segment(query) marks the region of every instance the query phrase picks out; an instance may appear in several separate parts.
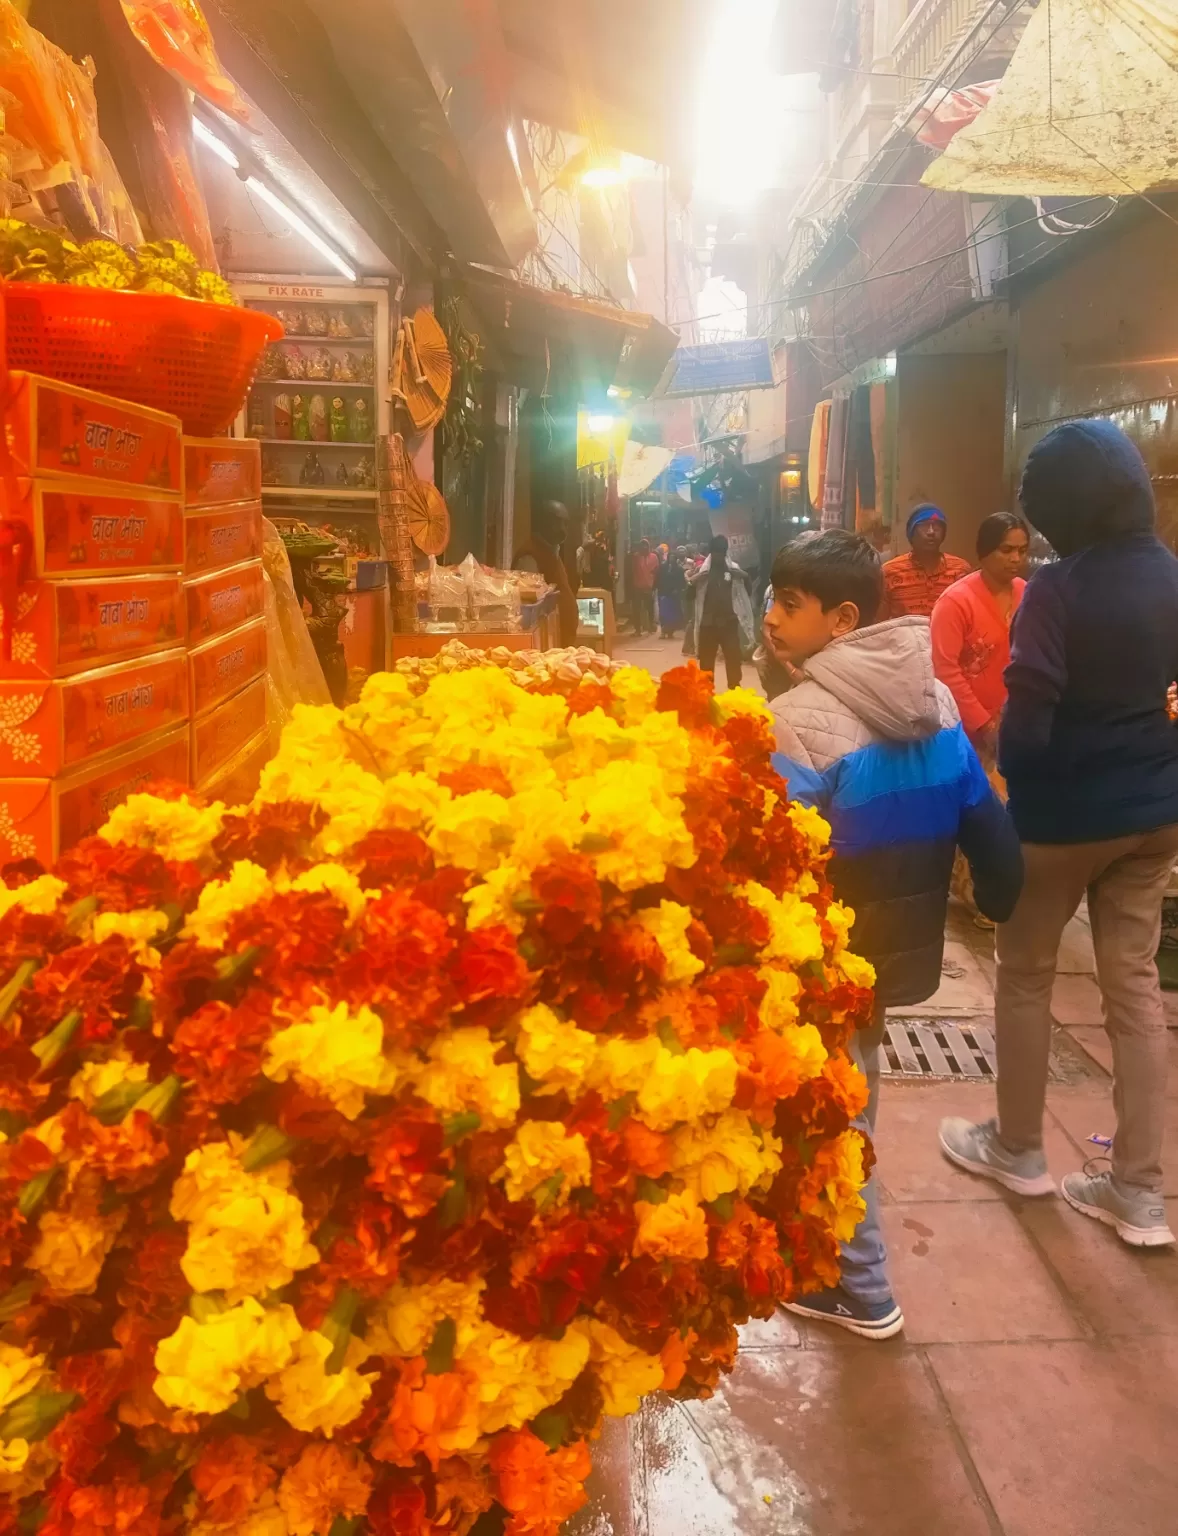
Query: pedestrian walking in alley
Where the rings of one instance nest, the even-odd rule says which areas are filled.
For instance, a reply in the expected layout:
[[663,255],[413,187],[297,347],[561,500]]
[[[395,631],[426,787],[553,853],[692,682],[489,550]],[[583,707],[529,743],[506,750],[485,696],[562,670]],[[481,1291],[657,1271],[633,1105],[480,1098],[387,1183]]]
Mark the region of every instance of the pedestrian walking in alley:
[[612,563],[604,534],[598,533],[588,547],[587,558],[587,585],[613,593],[613,580]]
[[1166,710],[1167,690],[1178,673],[1178,561],[1155,535],[1155,504],[1147,468],[1133,444],[1111,422],[1080,421],[1055,428],[1031,451],[1020,494],[1027,519],[1049,539],[1061,559],[1036,571],[1028,584],[1012,632],[1009,697],[999,734],[999,764],[1008,784],[1011,810],[1023,847],[1027,878],[1013,918],[997,932],[996,1028],[998,1064],[998,1116],[980,1125],[954,1118],[941,1123],[940,1146],[953,1162],[1027,1196],[1055,1193],[1043,1150],[1043,1123],[1051,1037],[1051,998],[1062,932],[1086,893],[1106,1026],[1112,1048],[1116,1129],[1109,1171],[1065,1175],[1061,1192],[1073,1208],[1113,1227],[1130,1246],[1173,1244],[1161,1193],[1167,1050],[1165,1022],[1156,964],[1162,898],[1178,853],[1178,736]]
[[[842,529],[804,534],[778,553],[771,572],[775,601],[766,621],[774,650],[800,671],[802,680],[772,703],[779,756],[774,760],[794,800],[817,807],[831,825],[831,875],[837,896],[857,913],[850,945],[876,969],[876,1011],[871,1026],[853,1037],[851,1051],[868,1080],[870,1098],[859,1127],[874,1131],[886,1008],[923,1003],[940,985],[950,874],[958,845],[968,857],[980,907],[996,921],[1009,917],[1018,895],[1022,866],[1017,838],[967,739],[948,689],[934,677],[928,622],[915,616],[875,623],[884,598],[880,565],[868,540]],[[880,1221],[878,1183],[873,1175],[865,1189],[866,1215],[842,1253],[840,1285],[790,1305],[790,1310],[880,1340],[902,1330],[903,1315],[892,1294]]]
[[648,539],[641,539],[632,557],[631,576],[635,637],[655,631],[654,603],[656,580],[660,564],[658,556],[652,549]]
[[909,515],[906,528],[910,551],[884,564],[885,607],[881,613],[883,619],[912,615],[929,618],[938,599],[947,588],[970,573],[970,563],[962,558],[944,553],[943,548],[947,532],[947,520],[943,510],[931,504],[922,504]]
[[751,628],[751,604],[743,571],[728,556],[729,541],[723,534],[712,537],[708,555],[699,568],[687,578],[695,587],[698,656],[701,670],[714,673],[718,652],[723,654],[728,689],[739,687],[742,675],[742,646],[740,616],[741,606],[749,609],[748,621]]
[[658,612],[660,632],[663,638],[673,638],[677,630],[683,627],[683,594],[686,590],[685,559],[685,550],[681,547],[673,551],[660,566],[657,578]]
[[684,568],[686,583],[683,595],[684,617],[684,635],[682,649],[683,657],[696,657],[696,596],[693,576],[702,562],[698,546],[690,544],[686,546]]
[[[978,569],[952,585],[939,597],[930,620],[935,673],[952,693],[964,727],[995,792],[1005,801],[1006,789],[997,766],[998,723],[1006,697],[1005,672],[1010,660],[1009,631],[1026,583],[1022,578],[1030,540],[1029,531],[1021,516],[1000,511],[984,519],[977,532]],[[959,854],[954,870],[953,893],[971,909],[979,926],[993,926],[977,911],[966,863]]]

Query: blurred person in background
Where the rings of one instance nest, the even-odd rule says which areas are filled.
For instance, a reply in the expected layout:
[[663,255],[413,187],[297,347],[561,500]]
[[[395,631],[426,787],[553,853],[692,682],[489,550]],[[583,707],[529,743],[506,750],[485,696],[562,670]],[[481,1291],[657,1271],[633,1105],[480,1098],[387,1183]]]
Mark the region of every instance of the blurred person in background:
[[633,597],[633,616],[635,637],[654,632],[655,626],[654,604],[656,580],[660,566],[659,558],[647,539],[642,539],[633,554],[631,561],[631,581]]
[[885,598],[879,621],[911,615],[929,618],[938,599],[945,590],[970,572],[968,560],[944,553],[943,548],[947,533],[947,520],[943,510],[927,502],[915,508],[907,519],[906,532],[910,548],[908,553],[888,561],[883,567]]
[[663,638],[673,638],[677,630],[684,626],[683,597],[687,584],[685,570],[685,550],[680,546],[672,552],[660,567],[657,578],[658,610],[660,632]]
[[699,664],[702,670],[714,673],[718,653],[723,653],[728,689],[739,687],[742,675],[742,647],[740,617],[741,597],[746,608],[750,604],[744,572],[728,556],[729,541],[724,535],[717,535],[712,538],[707,558],[687,579],[695,588]]

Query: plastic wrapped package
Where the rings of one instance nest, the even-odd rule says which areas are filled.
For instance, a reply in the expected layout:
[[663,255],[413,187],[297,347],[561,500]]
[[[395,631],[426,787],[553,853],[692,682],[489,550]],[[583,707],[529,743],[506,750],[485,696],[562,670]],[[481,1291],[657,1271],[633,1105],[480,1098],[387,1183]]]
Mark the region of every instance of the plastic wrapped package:
[[451,624],[466,626],[470,615],[470,594],[466,570],[461,566],[450,567],[437,564],[435,558],[431,556],[429,567],[428,600],[430,621],[434,623]]
[[471,599],[471,609],[475,628],[485,631],[518,632],[521,627],[521,598],[517,574],[481,565],[469,554],[462,567],[466,569]]
[[221,67],[207,22],[196,0],[120,0],[122,9],[133,34],[155,61],[188,88],[243,123],[249,122],[249,110],[233,82]]
[[320,705],[332,702],[324,674],[309,633],[301,604],[295,593],[289,558],[279,532],[268,519],[263,519],[264,540],[263,551],[265,582],[268,659],[267,687],[268,695],[267,724],[274,748],[297,703]]

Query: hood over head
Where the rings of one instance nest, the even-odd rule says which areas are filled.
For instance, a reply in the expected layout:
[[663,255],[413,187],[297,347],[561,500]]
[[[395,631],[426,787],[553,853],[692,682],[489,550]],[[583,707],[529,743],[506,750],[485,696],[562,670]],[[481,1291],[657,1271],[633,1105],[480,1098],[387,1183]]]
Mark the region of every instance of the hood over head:
[[915,616],[907,616],[855,631],[835,641],[805,662],[804,674],[831,693],[878,735],[894,740],[922,739],[936,733],[943,725],[933,666],[929,620]]
[[1045,536],[1060,556],[1067,556],[1095,543],[1129,535],[1152,532],[1157,517],[1149,473],[1138,449],[1115,424],[1100,420],[1068,422],[1053,429],[1030,451],[1019,494],[1025,516]]

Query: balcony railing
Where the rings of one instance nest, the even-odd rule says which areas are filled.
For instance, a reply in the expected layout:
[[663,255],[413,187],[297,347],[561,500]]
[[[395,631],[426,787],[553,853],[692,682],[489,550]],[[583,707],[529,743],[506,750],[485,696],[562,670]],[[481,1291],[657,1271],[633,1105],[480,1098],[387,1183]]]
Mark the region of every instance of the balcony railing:
[[993,0],[917,0],[892,45],[902,100],[907,101],[925,91],[944,69],[946,84],[952,85],[971,60],[979,54],[990,50],[1008,57],[1017,35],[1003,6],[994,7]]

